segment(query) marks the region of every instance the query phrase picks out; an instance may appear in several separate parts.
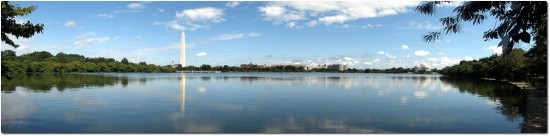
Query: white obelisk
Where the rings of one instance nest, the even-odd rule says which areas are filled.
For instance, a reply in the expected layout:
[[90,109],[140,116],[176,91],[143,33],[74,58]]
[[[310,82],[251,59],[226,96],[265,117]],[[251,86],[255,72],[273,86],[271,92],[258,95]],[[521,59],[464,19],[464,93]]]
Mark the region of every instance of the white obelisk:
[[185,67],[186,63],[185,62],[185,35],[183,31],[181,34],[181,43],[180,47],[181,45],[180,49],[181,53],[180,54],[180,64],[183,66],[181,67]]

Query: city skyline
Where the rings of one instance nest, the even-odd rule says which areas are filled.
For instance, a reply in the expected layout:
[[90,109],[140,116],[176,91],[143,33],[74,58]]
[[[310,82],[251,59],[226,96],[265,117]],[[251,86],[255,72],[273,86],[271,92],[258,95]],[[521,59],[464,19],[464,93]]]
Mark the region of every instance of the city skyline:
[[[363,69],[368,68],[385,69],[395,67],[411,68],[423,64],[433,68],[439,68],[456,64],[463,60],[471,60],[489,56],[500,51],[497,47],[498,40],[485,41],[481,38],[484,31],[494,28],[494,18],[489,18],[480,25],[474,26],[468,23],[464,24],[462,33],[444,36],[441,40],[435,43],[427,43],[422,40],[422,36],[433,30],[439,30],[441,26],[437,19],[451,15],[454,4],[439,6],[434,16],[423,15],[413,10],[421,2],[417,1],[402,1],[396,2],[372,1],[360,2],[348,1],[326,2],[201,2],[34,2],[17,1],[12,4],[23,6],[38,6],[32,14],[16,18],[19,22],[28,21],[45,24],[44,32],[29,39],[11,37],[15,42],[22,45],[16,49],[2,42],[2,50],[14,50],[19,55],[36,51],[48,51],[55,55],[60,52],[83,55],[89,57],[108,57],[120,60],[124,57],[135,63],[142,61],[152,64],[169,65],[172,61],[180,63],[180,34],[186,33],[187,66],[199,66],[203,64],[237,66],[241,64],[301,64],[305,65],[330,64],[344,64],[351,68]],[[517,47],[525,49],[532,47],[521,42]]]

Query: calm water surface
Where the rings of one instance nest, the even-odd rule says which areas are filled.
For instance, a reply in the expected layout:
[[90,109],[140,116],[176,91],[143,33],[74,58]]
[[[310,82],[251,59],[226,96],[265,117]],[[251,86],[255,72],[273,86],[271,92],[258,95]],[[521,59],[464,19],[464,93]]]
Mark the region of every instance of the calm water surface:
[[130,74],[72,74],[18,75],[11,79],[2,76],[1,113],[1,128],[4,133],[188,133],[519,133],[521,129],[523,107],[520,98],[520,93],[510,85],[487,81],[468,79],[447,78],[436,75],[378,74],[298,73],[232,73],[210,74],[185,74],[173,73],[157,74],[134,73]]

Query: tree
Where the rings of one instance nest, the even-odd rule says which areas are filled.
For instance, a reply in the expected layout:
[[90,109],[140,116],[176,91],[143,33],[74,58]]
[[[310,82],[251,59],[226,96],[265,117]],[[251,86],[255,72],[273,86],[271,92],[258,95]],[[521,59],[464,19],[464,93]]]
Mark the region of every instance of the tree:
[[204,71],[211,70],[211,66],[207,64],[202,64],[204,65],[200,66],[200,69]]
[[121,63],[125,64],[129,64],[128,58],[127,60],[125,57],[121,60]]
[[2,51],[1,54],[2,60],[13,60],[17,57],[15,52],[11,50],[4,50],[6,51]]
[[[493,39],[502,39],[498,46],[502,46],[503,54],[508,54],[511,50],[515,43],[521,42],[529,43],[531,39],[531,34],[537,42],[534,46],[548,46],[542,41],[546,42],[547,2],[545,1],[468,1],[457,7],[453,11],[457,15],[439,19],[443,26],[441,31],[432,32],[424,36],[424,40],[427,42],[437,41],[440,37],[441,33],[449,34],[460,32],[461,22],[472,22],[473,25],[480,24],[486,19],[486,13],[490,13],[490,16],[494,16],[498,21],[499,25],[495,28],[487,30],[484,34],[483,38],[486,40]],[[435,11],[434,6],[446,2],[438,1],[434,1],[430,2],[425,2],[417,7],[415,10],[428,15],[433,15]]]
[[2,25],[1,30],[1,40],[7,44],[16,48],[20,46],[10,39],[7,34],[11,34],[17,38],[21,37],[26,38],[30,38],[36,33],[42,33],[44,25],[40,23],[38,24],[33,24],[29,21],[22,24],[18,24],[15,19],[15,16],[23,16],[29,14],[36,9],[36,6],[24,7],[15,6],[11,5],[8,1],[1,1],[1,21]]

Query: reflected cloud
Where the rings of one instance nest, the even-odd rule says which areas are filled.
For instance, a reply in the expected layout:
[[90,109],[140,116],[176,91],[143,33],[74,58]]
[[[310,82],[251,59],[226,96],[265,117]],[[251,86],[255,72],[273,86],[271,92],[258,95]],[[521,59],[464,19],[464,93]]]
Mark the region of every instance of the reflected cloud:
[[417,92],[416,90],[414,94],[417,99],[423,99],[427,97],[428,96],[426,91],[424,91],[418,90]]
[[393,133],[390,131],[381,130],[368,127],[363,127],[355,126],[348,124],[346,120],[323,119],[307,118],[301,118],[289,117],[284,120],[274,120],[265,127],[263,132],[266,133]]
[[401,103],[406,104],[408,102],[408,98],[406,96],[402,96],[404,97],[401,97]]
[[2,102],[1,107],[2,110],[1,115],[2,121],[1,119],[1,124],[3,125],[12,126],[24,124],[26,124],[29,122],[24,121],[25,118],[34,112],[38,111],[37,110],[34,104],[34,102],[31,96],[29,96],[29,92],[21,91],[17,91],[17,93],[6,94],[2,94],[1,99]]
[[75,120],[76,118],[76,114],[72,113],[65,113],[64,115],[64,119],[69,122],[71,122]]
[[175,132],[186,133],[218,133],[223,132],[221,128],[221,124],[220,123],[213,120],[207,116],[196,114],[193,114],[195,113],[185,115],[185,114],[181,112],[176,112],[178,113],[172,113],[170,117],[170,119],[175,130]]
[[207,92],[207,88],[202,86],[201,86],[197,88],[197,91],[200,93],[206,93]]

